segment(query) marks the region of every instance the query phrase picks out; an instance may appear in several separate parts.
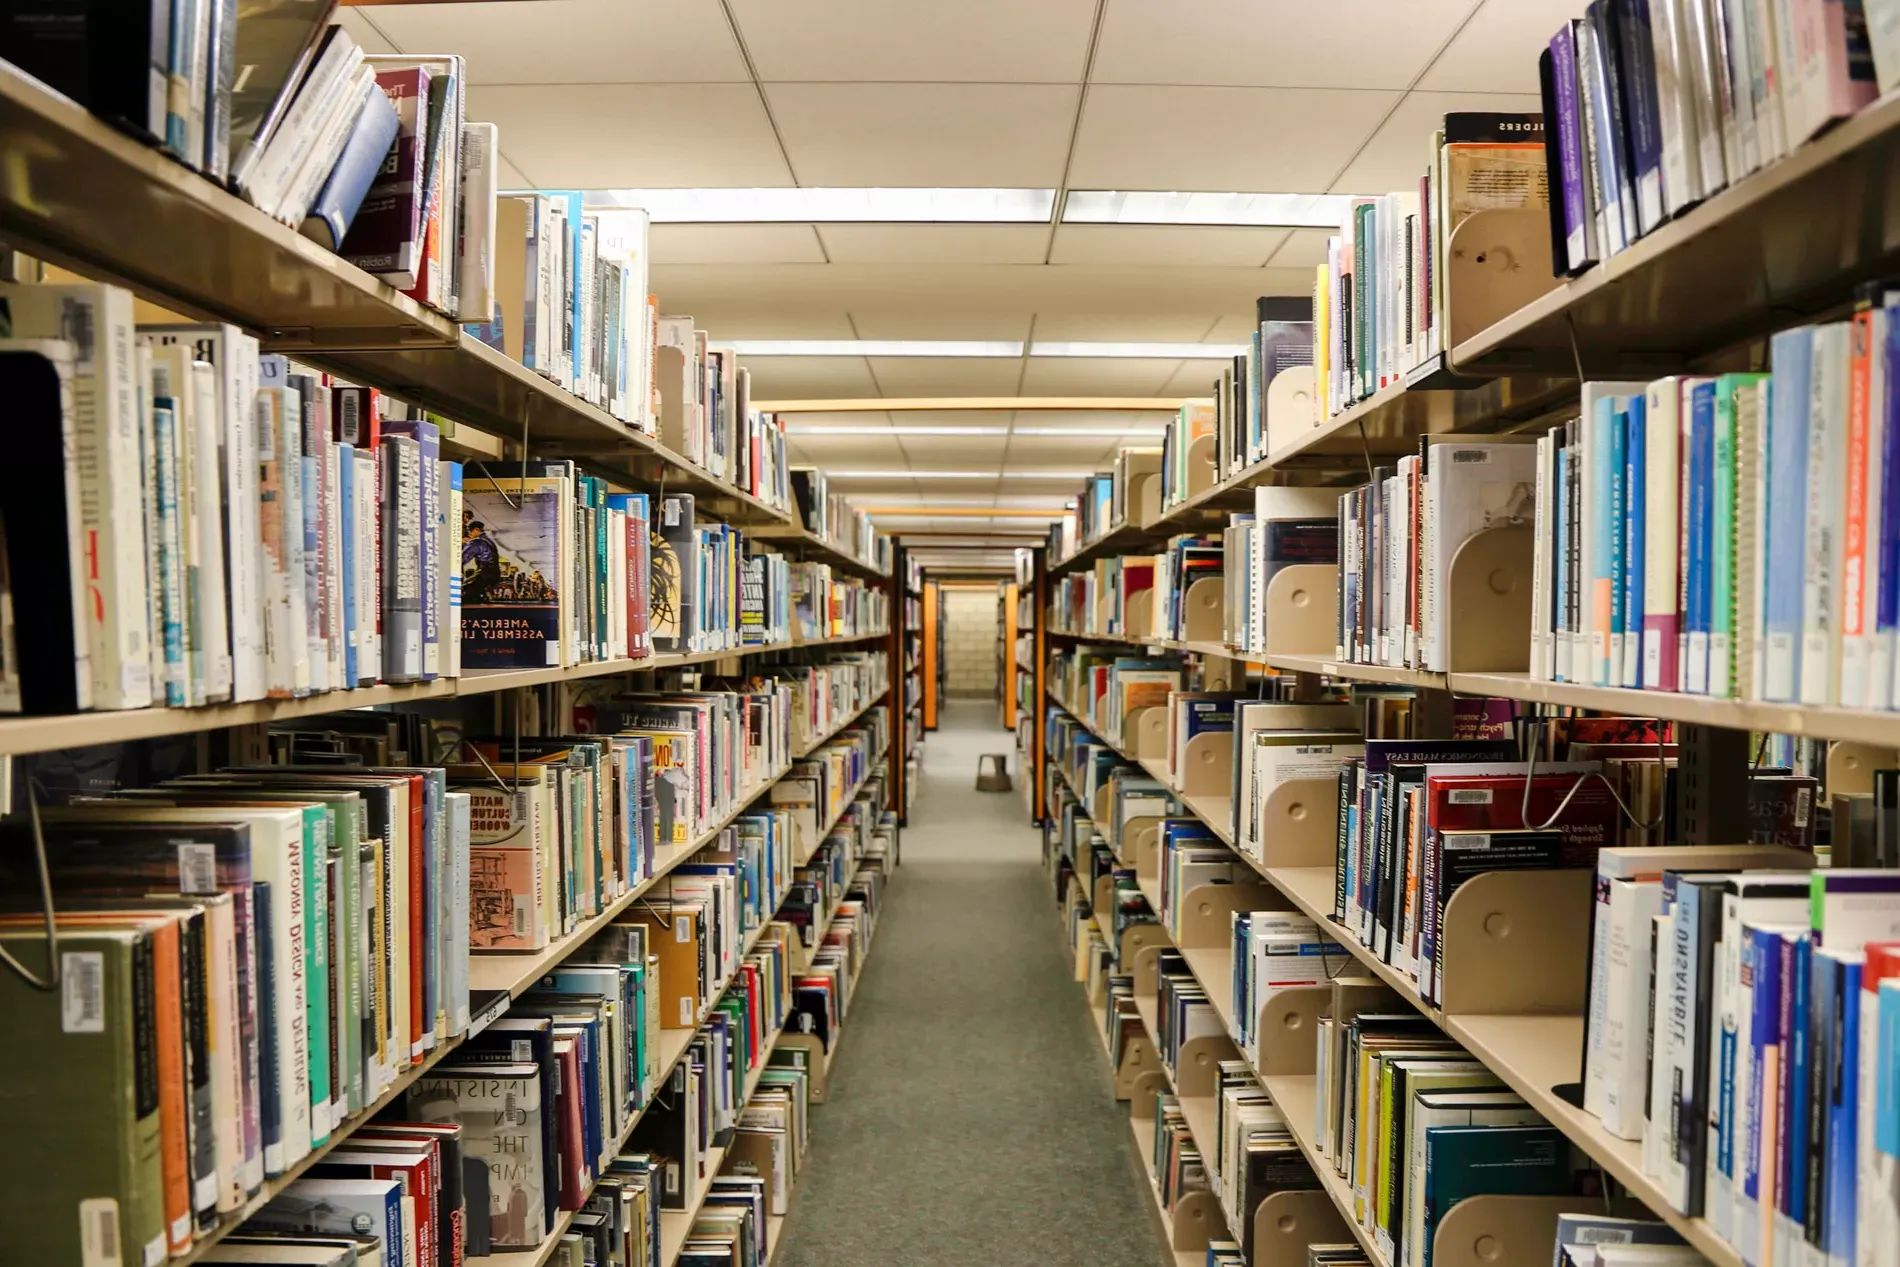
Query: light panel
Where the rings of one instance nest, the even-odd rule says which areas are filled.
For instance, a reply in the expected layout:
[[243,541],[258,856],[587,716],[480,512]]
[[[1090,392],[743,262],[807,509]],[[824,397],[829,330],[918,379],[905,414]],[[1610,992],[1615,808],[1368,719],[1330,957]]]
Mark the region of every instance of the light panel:
[[1012,433],[1019,436],[1073,437],[1099,437],[1136,439],[1143,438],[1160,438],[1166,435],[1166,427],[1126,428],[1104,427],[1033,427],[1015,426]]
[[994,341],[901,340],[737,340],[728,344],[738,355],[757,357],[818,357],[839,356],[862,357],[940,357],[1019,358],[1025,349],[1022,342]]
[[1010,432],[1006,426],[963,425],[930,425],[926,424],[853,426],[849,425],[787,423],[784,428],[788,434],[848,436],[853,435],[924,435],[947,436],[976,435],[1002,435]]
[[1054,212],[1054,189],[1018,188],[767,188],[680,188],[589,191],[584,197],[590,203],[646,209],[653,223],[1046,223]]
[[[827,478],[834,480],[873,479],[916,479],[921,480],[944,479],[997,479],[1000,472],[980,470],[850,470],[827,469]],[[1069,478],[1082,479],[1093,472],[1082,470],[1045,470],[1011,471],[1000,471],[1001,478],[1048,479]]]
[[1109,359],[1230,359],[1248,352],[1247,344],[1166,343],[1158,342],[1035,342],[1030,345],[1029,355],[1033,357],[1075,357]]
[[1263,227],[1339,227],[1353,199],[1348,195],[1182,191],[1070,190],[1065,200],[1060,222],[1069,224],[1174,225]]

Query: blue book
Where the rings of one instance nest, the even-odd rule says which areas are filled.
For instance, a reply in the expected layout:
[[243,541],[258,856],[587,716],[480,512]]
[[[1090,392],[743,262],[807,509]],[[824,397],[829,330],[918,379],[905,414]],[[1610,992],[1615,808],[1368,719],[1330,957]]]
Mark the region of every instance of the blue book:
[[1849,1265],[1856,1262],[1857,1176],[1859,1142],[1859,1080],[1863,965],[1859,956],[1822,950],[1816,962],[1830,962],[1834,970],[1834,1039],[1826,1056],[1832,1063],[1828,1079],[1829,1099],[1826,1110],[1825,1208],[1822,1245],[1831,1260]]
[[1642,686],[1642,655],[1645,608],[1644,604],[1646,531],[1646,395],[1638,393],[1628,397],[1625,438],[1624,480],[1623,617],[1624,639],[1622,685],[1633,689]]
[[1889,978],[1881,982],[1878,994],[1878,1034],[1879,1050],[1883,1058],[1877,1062],[1878,1076],[1875,1086],[1875,1147],[1886,1156],[1900,1157],[1900,1057],[1900,1010],[1900,979]]
[[301,225],[300,234],[333,252],[339,249],[375,177],[379,174],[397,139],[399,119],[392,101],[379,89],[369,94],[341,153]]
[[358,683],[357,582],[355,555],[356,548],[355,473],[354,446],[346,442],[338,442],[339,489],[341,596],[343,615],[344,687],[353,687]]
[[1780,1127],[1782,1168],[1778,1176],[1777,1208],[1781,1223],[1792,1244],[1801,1238],[1806,1217],[1808,1196],[1808,1116],[1810,1103],[1811,1019],[1811,940],[1807,935],[1786,939],[1783,949],[1784,991],[1788,997],[1788,1027],[1785,1037],[1783,1112]]
[[417,419],[384,420],[383,435],[410,435],[417,441],[420,456],[419,525],[418,539],[420,552],[422,640],[422,680],[430,680],[439,676],[441,667],[440,645],[441,641],[440,619],[435,600],[439,591],[442,542],[440,496],[436,470],[440,459],[440,427],[435,423]]
[[[1739,1249],[1745,1263],[1761,1262],[1760,1230],[1760,1204],[1765,1194],[1772,1197],[1774,1177],[1770,1173],[1765,1184],[1760,1165],[1764,1133],[1772,1133],[1776,1106],[1781,1043],[1780,1018],[1782,928],[1744,925],[1746,969],[1752,973],[1751,1049],[1746,1055],[1751,1063],[1750,1093],[1743,1120],[1742,1159],[1737,1168],[1741,1182],[1733,1225],[1741,1235]],[[1776,1085],[1764,1085],[1773,1078]]]
[[1764,617],[1764,699],[1769,702],[1794,702],[1798,690],[1804,589],[1809,416],[1812,368],[1812,329],[1804,327],[1778,333],[1771,338],[1772,379],[1769,385],[1769,470],[1763,605]]
[[1684,582],[1686,649],[1681,688],[1685,693],[1706,694],[1709,688],[1709,648],[1713,595],[1712,586],[1714,453],[1715,385],[1712,381],[1696,381],[1691,388],[1689,434],[1685,463],[1686,516],[1688,544]]
[[1608,635],[1616,583],[1614,568],[1621,541],[1621,525],[1614,508],[1614,489],[1620,481],[1620,466],[1611,435],[1618,429],[1615,410],[1618,398],[1608,395],[1597,397],[1595,415],[1586,431],[1589,451],[1585,454],[1593,504],[1584,508],[1592,518],[1589,546],[1590,575],[1583,578],[1583,625],[1589,639],[1590,685],[1608,686],[1611,647]]
[[[1869,529],[1877,533],[1873,552],[1878,561],[1875,656],[1877,666],[1872,678],[1877,682],[1893,680],[1896,632],[1900,627],[1900,384],[1893,376],[1900,371],[1900,305],[1887,308],[1887,342],[1884,351],[1887,390],[1884,399],[1873,403],[1881,412],[1869,421],[1878,426],[1879,445],[1878,458],[1883,491],[1881,521]],[[1877,698],[1872,701],[1876,708],[1888,708],[1893,700]]]
[[[1610,512],[1607,525],[1609,532],[1610,626],[1606,685],[1625,685],[1622,671],[1626,624],[1627,523],[1632,514],[1627,487],[1628,442],[1627,437],[1629,397],[1617,396],[1609,401],[1609,421],[1605,443],[1608,449],[1606,482],[1609,490]],[[1636,637],[1640,646],[1640,627],[1638,623]]]

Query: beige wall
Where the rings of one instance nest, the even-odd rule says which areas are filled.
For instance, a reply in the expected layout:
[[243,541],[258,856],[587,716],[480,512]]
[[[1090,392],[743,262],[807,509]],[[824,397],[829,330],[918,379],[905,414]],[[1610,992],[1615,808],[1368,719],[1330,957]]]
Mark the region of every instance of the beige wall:
[[942,607],[945,629],[946,694],[952,696],[992,698],[996,685],[999,630],[998,621],[998,601],[995,588],[971,589],[952,589],[947,587],[942,590]]

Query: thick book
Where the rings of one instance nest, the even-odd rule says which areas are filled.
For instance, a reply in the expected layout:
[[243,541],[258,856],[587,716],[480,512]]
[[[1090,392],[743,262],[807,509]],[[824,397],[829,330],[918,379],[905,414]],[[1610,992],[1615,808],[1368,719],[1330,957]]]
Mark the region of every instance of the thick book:
[[421,265],[425,171],[430,77],[427,69],[413,68],[379,70],[376,82],[397,116],[397,133],[342,242],[340,252],[345,259],[401,289],[412,287]]
[[470,668],[541,667],[561,664],[561,601],[569,543],[564,539],[560,516],[559,479],[532,476],[526,480],[465,479],[462,551],[462,663]]
[[105,0],[18,0],[0,9],[0,43],[6,61],[104,118],[152,144],[167,142],[168,76],[171,57],[169,7],[166,3],[113,4]]
[[545,1090],[540,1066],[532,1064],[438,1067],[417,1081],[406,1095],[406,1114],[422,1122],[452,1122],[461,1125],[467,1156],[486,1162],[491,1186],[486,1220],[493,1248],[532,1250],[547,1237],[547,1179],[555,1159],[548,1155],[543,1120]]
[[[0,483],[0,529],[4,529],[4,567],[7,595],[0,603],[0,617],[7,629],[3,672],[12,711],[47,714],[80,711],[91,706],[92,683],[87,634],[87,570],[77,468],[66,456],[72,452],[74,420],[72,400],[73,344],[60,340],[7,340],[0,340],[0,393],[21,422],[10,446],[9,461],[14,477]],[[15,620],[15,595],[33,595],[31,619]]]

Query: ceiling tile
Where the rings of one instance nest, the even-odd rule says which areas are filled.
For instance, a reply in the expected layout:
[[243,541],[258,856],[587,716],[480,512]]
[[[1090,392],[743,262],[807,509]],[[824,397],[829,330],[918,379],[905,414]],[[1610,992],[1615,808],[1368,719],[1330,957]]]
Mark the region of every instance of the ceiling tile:
[[863,359],[855,357],[776,357],[751,359],[747,363],[751,378],[751,397],[756,400],[846,398],[864,398],[879,394]]
[[1208,265],[1262,266],[1287,235],[1283,229],[1222,227],[1081,225],[1059,227],[1050,261],[1054,264],[1118,264],[1152,266]]
[[1300,268],[1311,269],[1327,262],[1327,242],[1336,232],[1330,229],[1302,229],[1292,231],[1267,263],[1273,268]]
[[1020,371],[1020,359],[980,358],[888,357],[870,359],[882,395],[898,397],[962,396],[1014,396]]
[[[1023,382],[1023,395],[1079,395],[1083,396],[1160,395],[1164,385],[1180,362],[1170,360],[1124,358],[1030,358]],[[1217,366],[1218,362],[1206,362],[1210,366]]]
[[745,65],[717,0],[499,0],[481,4],[416,4],[379,6],[369,20],[406,52],[451,50],[465,55],[472,84],[575,84],[649,82],[750,82]]
[[897,437],[884,435],[838,436],[792,435],[787,438],[796,463],[827,466],[837,464],[864,469],[903,469],[909,466]]
[[873,306],[853,306],[851,318],[861,338],[882,340],[939,339],[1024,342],[1029,334],[1032,314],[1025,306],[1001,300],[990,310],[939,310],[927,304],[912,303],[902,307],[891,307],[889,296],[884,296]]
[[937,436],[903,435],[895,438],[909,458],[912,469],[922,470],[983,470],[993,474],[1001,462],[1010,436]]
[[533,181],[503,152],[499,157],[498,179],[499,183],[497,187],[503,189],[516,189],[536,187]]
[[1090,89],[1077,134],[1067,183],[1071,188],[1225,190],[1297,193],[1323,191],[1399,96],[1398,92],[1327,89],[1105,86]]
[[1408,93],[1330,188],[1335,192],[1374,196],[1401,190],[1415,190],[1431,160],[1431,140],[1446,113],[1454,111],[1539,111],[1541,102],[1537,95],[1420,91]]
[[1062,85],[906,83],[769,83],[766,88],[774,118],[801,184],[820,186],[954,186],[1053,187],[1060,181],[1078,89]]
[[802,224],[778,225],[683,225],[663,224],[650,227],[651,256],[655,263],[824,263],[824,257],[811,226]]
[[1158,393],[1188,399],[1209,399],[1213,397],[1219,370],[1211,375],[1204,364],[1181,363]]
[[654,292],[659,295],[662,310],[670,314],[676,311],[694,316],[698,325],[725,341],[740,339],[846,339],[854,337],[848,317],[843,311],[782,303],[748,306],[729,301],[700,303],[674,302],[679,292],[659,286]]
[[[1092,73],[1096,83],[1185,84],[1303,87],[1403,88],[1409,84],[1473,6],[1474,0],[1389,0],[1383,3],[1326,4],[1305,0],[1196,0],[1191,5],[1172,0],[1108,0]],[[1515,5],[1523,0],[1492,0]]]
[[910,81],[1015,83],[1076,83],[1081,79],[1096,8],[1095,0],[959,0],[954,4],[893,3],[889,0],[733,0],[731,7],[760,78],[767,81]]
[[1152,428],[1158,430],[1153,443],[1160,444],[1159,428],[1163,427],[1171,411],[1153,410],[1037,410],[1023,409],[1015,413],[1014,427],[1017,432],[1053,428],[1076,429],[1127,429]]
[[367,14],[365,8],[350,6],[335,10],[337,23],[354,39],[363,52],[373,54],[388,54],[402,51]]
[[1417,83],[1422,89],[1536,93],[1538,89],[1537,57],[1551,37],[1567,19],[1578,16],[1582,9],[1572,0],[1487,0]]
[[[503,149],[531,168],[536,179],[551,187],[584,189],[692,186],[772,186],[792,183],[756,91],[749,85],[701,84],[471,87],[468,117],[498,123]],[[666,119],[666,126],[632,126],[632,121]]]
[[[1141,309],[1131,304],[1102,305],[1100,310],[1081,312],[1037,312],[1034,338],[1045,341],[1182,342],[1205,342],[1214,316],[1204,305],[1195,305],[1189,310],[1173,310],[1173,298],[1151,284],[1148,289],[1154,305],[1170,305],[1169,310]],[[1233,305],[1251,312],[1251,302]]]
[[1015,436],[1010,439],[1009,454],[1010,469],[1059,466],[1071,462],[1074,468],[1086,465],[1092,467],[1099,466],[1122,447],[1135,447],[1127,442],[1099,436],[1056,437],[1052,436]]
[[1042,264],[1050,233],[1045,225],[852,225],[828,224],[817,228],[831,260],[841,263],[998,264]]

